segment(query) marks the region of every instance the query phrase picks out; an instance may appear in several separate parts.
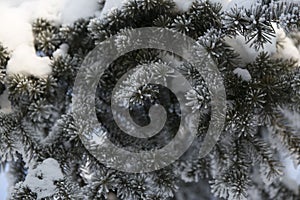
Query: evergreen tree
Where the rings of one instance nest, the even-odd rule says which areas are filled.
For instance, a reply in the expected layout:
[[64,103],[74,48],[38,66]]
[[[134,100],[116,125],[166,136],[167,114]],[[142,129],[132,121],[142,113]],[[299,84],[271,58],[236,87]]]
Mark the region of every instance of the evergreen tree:
[[[38,77],[21,74],[6,74],[6,67],[10,56],[8,50],[0,44],[0,94],[7,90],[12,108],[12,113],[0,113],[0,151],[1,165],[9,164],[12,179],[9,199],[122,199],[126,200],[185,199],[300,199],[300,186],[292,190],[281,178],[283,173],[282,154],[291,156],[296,165],[300,165],[300,140],[299,129],[289,116],[300,114],[300,67],[296,60],[275,57],[266,51],[266,45],[270,43],[276,34],[274,25],[281,26],[297,45],[297,32],[300,21],[300,5],[294,3],[263,0],[249,8],[236,6],[224,12],[221,5],[207,0],[195,0],[187,11],[179,11],[172,0],[130,0],[125,2],[122,8],[113,10],[103,18],[95,17],[77,20],[73,25],[58,25],[44,19],[37,19],[32,25],[37,54],[51,58],[52,74],[46,77]],[[122,38],[126,41],[127,31],[135,28],[152,26],[167,28],[187,35],[205,47],[221,72],[227,95],[226,123],[220,139],[208,156],[201,158],[189,156],[189,151],[178,160],[164,169],[146,173],[126,173],[109,168],[101,163],[88,151],[79,137],[81,124],[76,123],[72,111],[72,99],[74,82],[79,68],[85,57],[92,49],[107,38],[118,33],[122,36],[118,42],[117,48],[122,48]],[[155,49],[142,49],[127,53],[114,61],[104,73],[97,87],[96,110],[99,122],[105,125],[106,135],[117,145],[132,151],[157,149],[167,144],[177,131],[181,113],[177,98],[171,91],[160,85],[145,84],[130,97],[130,110],[133,120],[140,125],[147,125],[149,121],[148,113],[151,105],[158,104],[163,105],[167,112],[168,119],[159,135],[146,141],[137,139],[125,134],[117,127],[112,114],[110,101],[113,89],[120,78],[128,71],[137,67],[152,66],[155,70],[134,71],[129,78],[138,81],[153,75],[163,77],[172,76],[172,72],[163,67],[168,65],[167,56],[180,61],[177,55]],[[186,78],[192,82],[193,89],[187,95],[193,110],[201,113],[195,146],[200,145],[208,129],[211,113],[210,96],[206,83],[199,73],[189,63],[181,62],[180,64]],[[240,52],[226,39],[242,36],[252,49],[259,53],[251,63],[240,59]],[[128,82],[117,96],[122,99],[132,88],[133,82]],[[67,45],[67,53],[57,56],[54,52]],[[276,48],[280,49],[279,40]],[[103,134],[100,129],[98,134]]]

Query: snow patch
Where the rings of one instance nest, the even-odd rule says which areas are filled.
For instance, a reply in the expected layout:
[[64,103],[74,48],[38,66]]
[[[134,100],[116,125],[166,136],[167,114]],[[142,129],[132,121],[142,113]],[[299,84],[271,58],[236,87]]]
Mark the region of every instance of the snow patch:
[[23,44],[19,46],[18,46],[12,54],[11,58],[8,62],[7,67],[7,73],[10,74],[17,74],[19,73],[27,75],[34,75],[38,77],[42,77],[47,75],[51,73],[52,70],[49,64],[50,64],[50,59],[47,57],[38,57],[35,52],[35,50],[33,46]]
[[300,53],[298,49],[295,45],[291,38],[287,37],[286,33],[285,32],[282,28],[278,28],[274,23],[273,26],[276,32],[277,40],[279,42],[279,46],[280,45],[276,54],[274,57],[279,58],[288,59],[292,59],[298,61],[298,64],[300,64]]
[[6,47],[10,50],[14,50],[15,48],[21,44],[29,44],[33,43],[33,38],[31,30],[31,25],[28,23],[24,23],[24,21],[28,20],[28,15],[24,10],[15,8],[13,7],[9,7],[2,2],[0,2],[0,28],[1,26],[0,33],[0,42]]
[[179,10],[184,12],[189,10],[189,9],[194,1],[195,0],[174,0],[175,3],[178,9]]
[[241,80],[247,81],[247,82],[251,81],[252,78],[248,70],[247,69],[243,69],[238,67],[239,68],[237,68],[232,72],[243,79]]
[[[98,2],[98,0],[75,0],[77,1],[71,0],[65,0],[65,2],[62,7],[61,20],[62,23],[65,24],[71,24],[80,18],[86,18],[95,15],[95,16],[99,16],[100,14]],[[62,0],[58,0],[60,1]],[[117,0],[113,0],[115,1]]]
[[55,193],[56,186],[54,185],[54,181],[57,181],[63,178],[63,175],[60,167],[58,161],[52,158],[49,158],[45,160],[39,165],[34,169],[30,168],[27,175],[25,180],[22,184],[28,186],[33,192],[37,193],[39,199],[51,196]]
[[60,45],[59,49],[58,49],[53,53],[53,57],[55,58],[59,58],[58,57],[67,55],[69,47],[67,44],[64,44]]

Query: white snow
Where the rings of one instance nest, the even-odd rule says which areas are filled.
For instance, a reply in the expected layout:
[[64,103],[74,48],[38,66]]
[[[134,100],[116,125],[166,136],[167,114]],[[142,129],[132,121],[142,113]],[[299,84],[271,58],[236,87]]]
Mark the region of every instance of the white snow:
[[63,178],[63,173],[62,175],[61,169],[58,162],[54,159],[53,158],[49,158],[45,160],[39,165],[34,169],[32,168],[29,169],[25,180],[22,184],[28,186],[32,191],[37,193],[39,199],[51,196],[55,193],[55,190],[56,186],[54,185],[54,181],[57,181]]
[[20,44],[13,52],[11,58],[8,62],[7,67],[7,73],[10,74],[17,74],[19,73],[27,75],[34,75],[40,77],[47,75],[51,73],[50,61],[49,57],[39,57],[35,54],[35,50],[33,46],[28,45],[24,44]]
[[274,57],[279,58],[289,59],[293,59],[298,61],[298,64],[300,64],[300,54],[299,50],[295,45],[293,41],[288,37],[287,36],[285,32],[282,28],[277,28],[277,27],[274,23],[273,26],[276,32],[277,38],[277,39],[283,47],[278,48],[278,50]]
[[1,26],[0,33],[0,41],[4,46],[9,48],[10,50],[14,50],[18,45],[23,44],[28,44],[33,43],[33,39],[31,31],[31,25],[28,23],[24,23],[24,20],[27,20],[27,15],[23,10],[19,10],[13,7],[10,7],[4,4],[6,2],[0,2],[0,28]]
[[56,58],[61,56],[65,56],[67,54],[69,47],[67,44],[64,44],[60,45],[59,49],[58,49],[53,53],[53,57]]
[[248,70],[247,69],[243,69],[238,67],[239,68],[237,68],[232,72],[242,78],[242,80],[249,82],[247,81],[251,81],[252,78]]
[[68,0],[62,1],[64,0],[57,0],[65,3],[62,5],[61,18],[61,22],[64,24],[70,24],[80,18],[85,18],[89,17],[93,15],[99,16],[100,14],[100,12],[98,8],[99,7],[98,2],[98,0]]
[[12,57],[7,68],[9,73],[20,73],[31,74],[37,76],[45,76],[51,74],[51,69],[49,65],[49,59],[45,58],[42,59],[37,56],[34,50],[33,42],[34,38],[33,38],[31,25],[34,19],[41,17],[55,22],[56,23],[69,24],[80,18],[91,16],[99,14],[97,0],[78,0],[74,1],[70,0],[53,0],[49,1],[41,0],[0,0],[0,42],[12,52]]
[[191,6],[194,0],[174,0],[175,3],[178,9],[179,10],[184,12],[188,10]]

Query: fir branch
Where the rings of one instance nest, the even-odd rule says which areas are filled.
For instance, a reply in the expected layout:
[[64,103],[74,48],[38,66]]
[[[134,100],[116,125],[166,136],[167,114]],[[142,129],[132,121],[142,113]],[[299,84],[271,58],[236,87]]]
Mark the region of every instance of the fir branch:
[[12,195],[10,199],[11,200],[36,200],[37,198],[37,194],[31,191],[29,187],[25,186],[26,187],[22,186],[22,182],[18,183],[14,188],[14,192],[13,190]]
[[273,135],[281,141],[282,145],[289,153],[292,157],[295,163],[296,162],[299,166],[300,162],[300,149],[299,142],[300,144],[299,130],[296,129],[292,126],[290,124],[283,114],[280,110],[276,112],[276,117],[277,118],[272,121],[271,131],[272,129],[272,135]]
[[254,5],[251,6],[251,8],[237,7],[237,5],[229,11],[225,12],[225,16],[223,20],[223,23],[227,33],[233,36],[238,34],[242,34],[245,38],[247,42],[257,50],[264,47],[265,43],[271,42],[271,38],[275,36],[275,31],[271,23],[274,22],[284,27],[287,31],[293,29],[299,25],[300,16],[299,15],[299,5],[294,3],[286,2],[277,2],[273,1],[269,4],[263,0],[262,2],[258,2]]
[[280,177],[283,173],[282,169],[283,167],[281,163],[278,160],[274,159],[274,154],[268,144],[257,137],[251,138],[249,136],[245,138],[245,139],[243,146],[249,150],[250,154],[251,157],[254,158],[255,163],[259,163],[260,165],[260,171],[262,175],[264,182],[268,185],[273,182],[274,182],[276,178]]
[[241,139],[234,139],[233,144],[234,144],[230,153],[234,156],[230,160],[231,163],[228,168],[222,171],[216,176],[214,180],[210,181],[211,186],[211,190],[214,195],[221,198],[230,199],[246,199],[248,195],[247,190],[251,182],[250,179],[249,172],[250,166],[250,162],[247,158],[246,152],[239,148],[241,144]]

